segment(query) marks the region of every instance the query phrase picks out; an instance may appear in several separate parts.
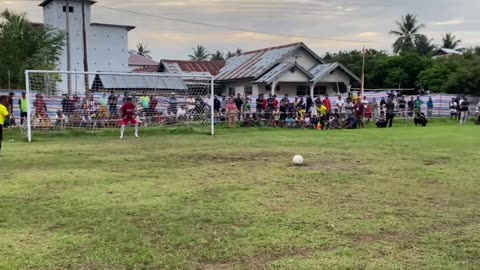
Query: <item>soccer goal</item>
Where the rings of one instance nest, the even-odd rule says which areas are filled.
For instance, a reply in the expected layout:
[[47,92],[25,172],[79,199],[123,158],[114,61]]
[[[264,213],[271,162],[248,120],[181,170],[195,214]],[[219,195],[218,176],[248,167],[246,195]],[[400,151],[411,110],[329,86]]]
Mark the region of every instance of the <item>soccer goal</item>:
[[136,108],[135,119],[139,122],[140,128],[189,128],[214,134],[214,116],[213,111],[214,83],[212,75],[148,73],[77,72],[73,71],[47,71],[29,70],[25,72],[26,84],[25,98],[28,105],[28,111],[23,121],[28,141],[32,141],[32,136],[38,132],[59,132],[70,129],[96,131],[101,129],[120,128],[123,119],[121,109],[127,100],[131,100]]

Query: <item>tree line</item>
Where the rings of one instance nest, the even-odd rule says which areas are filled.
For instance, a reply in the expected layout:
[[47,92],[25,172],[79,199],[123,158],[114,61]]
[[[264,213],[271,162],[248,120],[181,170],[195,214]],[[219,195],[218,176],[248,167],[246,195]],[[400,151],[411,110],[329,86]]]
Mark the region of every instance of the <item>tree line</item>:
[[63,49],[65,42],[65,33],[47,26],[37,27],[33,26],[31,22],[27,20],[25,14],[18,14],[5,10],[0,15],[0,88],[7,88],[10,80],[10,88],[23,88],[25,84],[24,71],[29,69],[42,70],[51,70],[55,68]]
[[[386,51],[368,49],[366,55],[365,83],[367,88],[414,88],[420,91],[475,94],[480,96],[480,46],[469,48],[458,48],[462,42],[452,33],[443,34],[440,46],[433,44],[433,40],[420,32],[426,26],[419,23],[415,15],[408,14],[396,23],[398,28],[389,33],[398,37],[392,46],[395,54],[390,56]],[[28,21],[25,14],[15,14],[5,9],[0,15],[0,88],[7,88],[9,73],[12,88],[24,88],[24,70],[29,69],[51,70],[55,68],[65,44],[66,36],[65,32],[45,26],[37,28]],[[361,75],[363,53],[359,50],[333,52],[327,53],[322,58],[327,62],[340,62],[357,75]],[[188,57],[192,60],[199,61],[222,61],[242,53],[241,49],[225,52],[218,50],[213,53],[209,52],[205,46],[197,45]],[[439,47],[461,50],[463,55],[433,59],[431,55]],[[130,52],[150,57],[150,51],[145,44],[139,43],[137,49]]]
[[[433,40],[420,32],[426,26],[419,23],[415,15],[408,14],[397,23],[398,29],[389,32],[398,37],[392,46],[396,55],[390,55],[386,52],[372,49],[366,50],[365,81],[366,88],[414,88],[421,92],[463,93],[467,94],[480,95],[480,46],[468,48],[458,48],[461,42],[453,33],[447,33],[442,36],[442,42],[439,46],[433,45]],[[355,74],[362,74],[363,51],[358,50],[340,51],[336,53],[326,53],[322,58],[327,62],[340,62]],[[456,49],[464,54],[432,59],[433,52],[439,48]]]

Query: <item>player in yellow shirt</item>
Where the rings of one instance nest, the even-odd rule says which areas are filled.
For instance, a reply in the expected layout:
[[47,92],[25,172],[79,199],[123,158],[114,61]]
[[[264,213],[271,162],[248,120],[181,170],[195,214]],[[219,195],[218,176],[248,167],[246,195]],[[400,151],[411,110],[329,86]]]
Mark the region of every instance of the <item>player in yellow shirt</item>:
[[[3,136],[3,126],[5,122],[5,120],[9,117],[9,113],[7,109],[8,104],[8,100],[7,96],[0,96],[0,151],[1,151]],[[0,155],[1,157],[1,152]]]

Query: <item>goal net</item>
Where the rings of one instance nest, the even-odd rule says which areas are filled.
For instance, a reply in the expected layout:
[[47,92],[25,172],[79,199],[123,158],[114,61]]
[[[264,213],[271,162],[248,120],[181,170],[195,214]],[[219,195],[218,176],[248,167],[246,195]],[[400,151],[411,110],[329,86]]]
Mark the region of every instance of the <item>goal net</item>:
[[139,123],[140,128],[190,128],[214,134],[213,109],[213,76],[192,74],[187,75],[152,73],[123,73],[89,72],[47,71],[26,71],[26,101],[28,105],[28,112],[23,122],[29,142],[36,132],[59,132],[70,129],[96,131],[102,129],[119,128],[122,122],[121,107],[130,97],[136,106],[136,118]]

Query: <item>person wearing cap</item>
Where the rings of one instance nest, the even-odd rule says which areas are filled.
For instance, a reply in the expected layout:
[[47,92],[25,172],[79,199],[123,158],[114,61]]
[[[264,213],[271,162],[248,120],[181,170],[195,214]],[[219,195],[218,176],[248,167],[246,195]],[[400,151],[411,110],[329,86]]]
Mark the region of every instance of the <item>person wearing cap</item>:
[[22,95],[20,99],[19,99],[20,117],[21,124],[22,126],[27,119],[28,113],[28,104],[26,98],[26,93],[24,92],[22,92]]

